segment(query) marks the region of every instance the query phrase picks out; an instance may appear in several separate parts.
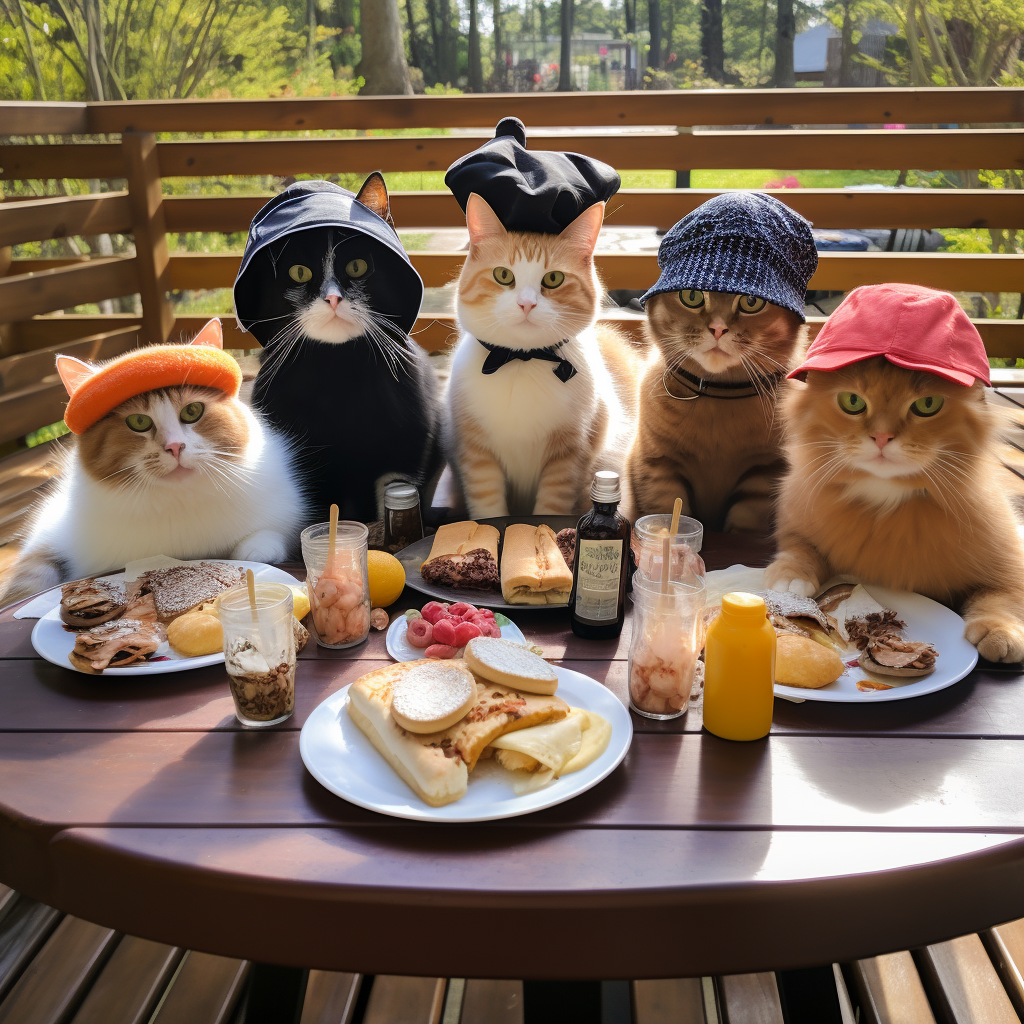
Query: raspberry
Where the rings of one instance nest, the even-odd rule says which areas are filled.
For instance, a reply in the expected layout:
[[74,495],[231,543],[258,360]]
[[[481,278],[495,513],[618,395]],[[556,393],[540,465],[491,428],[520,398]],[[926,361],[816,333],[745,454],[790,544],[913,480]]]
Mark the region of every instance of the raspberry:
[[433,638],[435,643],[452,646],[458,646],[456,643],[456,625],[447,619],[443,619],[436,622],[433,627]]
[[455,645],[458,647],[464,647],[473,638],[483,635],[483,631],[480,626],[471,621],[466,621],[459,624],[455,629]]

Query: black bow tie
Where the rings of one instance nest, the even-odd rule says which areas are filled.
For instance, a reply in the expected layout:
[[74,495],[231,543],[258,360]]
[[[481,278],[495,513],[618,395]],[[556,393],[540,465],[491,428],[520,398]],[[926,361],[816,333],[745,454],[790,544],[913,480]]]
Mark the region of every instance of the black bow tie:
[[578,372],[571,362],[560,355],[558,351],[569,339],[565,339],[556,345],[544,348],[528,350],[518,350],[494,345],[477,339],[488,352],[482,368],[483,375],[491,375],[511,360],[523,360],[540,359],[558,364],[553,371],[556,377],[563,383],[567,382]]

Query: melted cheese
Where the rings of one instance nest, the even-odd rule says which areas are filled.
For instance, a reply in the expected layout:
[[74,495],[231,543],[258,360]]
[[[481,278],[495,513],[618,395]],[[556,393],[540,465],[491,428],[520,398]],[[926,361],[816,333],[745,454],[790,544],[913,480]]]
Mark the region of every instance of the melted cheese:
[[514,751],[532,758],[545,767],[557,773],[580,752],[582,745],[582,716],[587,713],[573,708],[564,719],[507,733],[494,740],[491,745],[496,748]]
[[609,722],[602,717],[592,712],[579,710],[579,714],[586,720],[583,730],[581,748],[563,767],[560,774],[565,775],[585,768],[603,754],[611,739],[612,728]]

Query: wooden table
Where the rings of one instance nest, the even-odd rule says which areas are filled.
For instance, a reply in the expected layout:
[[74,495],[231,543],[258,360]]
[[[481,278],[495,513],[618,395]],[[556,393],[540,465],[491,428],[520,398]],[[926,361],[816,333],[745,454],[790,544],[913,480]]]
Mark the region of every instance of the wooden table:
[[[330,653],[311,646],[301,655],[294,718],[266,732],[245,731],[235,722],[223,668],[139,679],[90,678],[38,660],[29,643],[33,620],[14,620],[9,608],[0,614],[0,881],[82,918],[184,947],[285,965],[378,973],[497,978],[641,978],[723,974],[844,961],[957,936],[1024,915],[1024,678],[1018,670],[985,665],[953,688],[914,700],[863,706],[777,701],[771,738],[754,744],[733,744],[702,733],[698,712],[668,724],[634,717],[635,739],[624,764],[597,788],[559,807],[502,823],[439,827],[382,817],[335,798],[307,775],[298,753],[299,729],[320,700],[386,660],[382,633],[356,649]],[[548,656],[603,682],[625,702],[629,623],[618,642],[585,643],[568,633],[566,614],[523,612],[515,619]],[[764,544],[711,536],[703,551],[710,568],[765,562]],[[422,600],[407,589],[396,611]]]

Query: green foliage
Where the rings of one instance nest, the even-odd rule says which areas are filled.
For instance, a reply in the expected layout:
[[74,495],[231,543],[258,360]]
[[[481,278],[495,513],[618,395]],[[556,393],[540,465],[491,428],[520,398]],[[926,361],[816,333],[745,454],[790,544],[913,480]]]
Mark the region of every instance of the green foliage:
[[31,448],[53,440],[70,432],[69,431],[63,420],[56,423],[45,426],[30,433],[25,436],[25,441],[26,447]]

